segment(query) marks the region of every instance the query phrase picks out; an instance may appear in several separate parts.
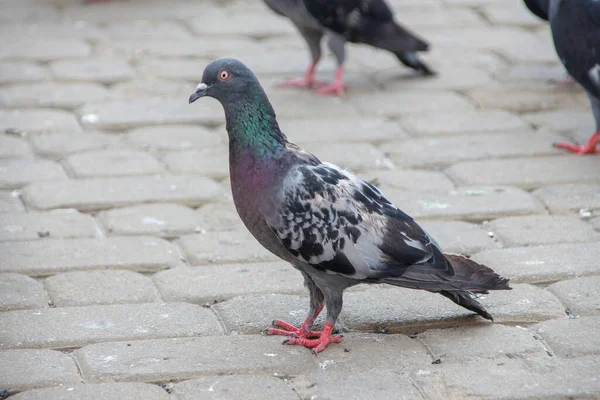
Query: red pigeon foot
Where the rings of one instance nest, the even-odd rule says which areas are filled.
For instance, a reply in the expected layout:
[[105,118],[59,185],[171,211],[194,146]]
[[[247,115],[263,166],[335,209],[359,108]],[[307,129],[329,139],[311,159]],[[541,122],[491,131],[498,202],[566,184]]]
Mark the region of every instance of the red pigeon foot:
[[333,326],[327,322],[324,327],[322,332],[320,332],[320,337],[317,339],[311,339],[304,337],[299,337],[293,336],[289,339],[283,342],[283,344],[290,345],[301,345],[308,348],[312,349],[314,353],[318,353],[322,351],[331,343],[340,343],[344,337],[341,335],[332,335]]
[[331,84],[325,86],[317,89],[315,93],[322,94],[331,94],[335,95],[339,97],[343,96],[345,88],[345,86],[342,79],[343,75],[343,68],[340,67],[336,70],[334,80]]
[[589,140],[583,145],[574,145],[569,143],[561,142],[554,143],[554,147],[561,148],[569,151],[579,155],[596,154],[600,154],[600,149],[597,148],[597,145],[600,140],[600,130],[591,136]]
[[321,337],[322,331],[307,331],[306,329],[308,318],[307,316],[307,321],[301,326],[303,327],[298,328],[286,322],[278,320],[273,321],[273,326],[280,328],[270,328],[267,332],[267,334],[272,335],[290,336],[294,336],[306,338],[316,338]]

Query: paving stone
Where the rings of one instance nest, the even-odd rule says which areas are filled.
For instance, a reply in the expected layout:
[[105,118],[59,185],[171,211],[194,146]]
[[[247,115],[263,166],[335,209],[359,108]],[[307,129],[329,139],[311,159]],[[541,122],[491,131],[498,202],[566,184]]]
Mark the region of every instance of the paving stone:
[[23,273],[36,276],[45,276],[67,271],[80,270],[113,269],[124,269],[140,271],[154,271],[179,265],[180,256],[177,250],[169,243],[161,239],[145,237],[116,237],[102,240],[90,239],[49,240],[10,242],[0,242],[0,272],[12,272]]
[[7,134],[1,135],[0,133],[0,159],[11,158],[32,158],[33,155],[29,147],[25,141],[17,137],[6,135]]
[[[170,18],[180,19],[187,18],[191,15],[202,15],[202,13],[210,10],[213,6],[209,3],[201,3],[203,4],[180,2],[175,2],[168,4],[158,3],[152,7],[140,7],[139,4],[131,3],[86,4],[79,4],[69,7],[64,10],[64,15],[69,18],[77,20],[101,22],[128,21],[148,20],[155,21]],[[176,7],[172,5],[176,3]]]
[[52,161],[11,160],[0,161],[0,188],[5,189],[12,189],[19,188],[29,183],[33,182],[51,180],[58,180],[69,179],[60,165]]
[[466,112],[474,110],[474,105],[459,95],[449,92],[430,93],[414,92],[386,92],[388,93],[365,94],[352,100],[365,114],[389,117],[398,117],[418,113],[428,113],[448,112],[453,111],[459,113]]
[[98,213],[97,217],[104,227],[106,232],[110,235],[140,235],[157,236],[169,238],[178,237],[182,235],[199,232],[204,229],[204,224],[201,216],[190,208],[179,204],[146,204],[109,210]]
[[46,77],[46,73],[44,68],[34,63],[22,62],[3,62],[0,66],[0,84],[43,81]]
[[410,70],[400,68],[386,69],[376,71],[372,77],[376,84],[388,92],[399,92],[407,90],[426,91],[458,90],[462,91],[473,88],[484,87],[492,81],[490,74],[482,69],[469,65],[444,65],[439,67],[434,65],[431,69],[438,70],[443,70],[444,73],[426,77],[422,77]]
[[12,393],[28,389],[58,385],[70,385],[79,384],[81,381],[75,361],[70,355],[51,350],[14,350],[0,351],[0,364],[6,366],[10,366],[10,368],[2,368],[0,371],[0,387]]
[[434,359],[440,359],[442,363],[460,363],[482,359],[501,360],[520,358],[525,359],[538,356],[542,357],[547,355],[544,346],[536,338],[533,332],[521,327],[513,327],[496,324],[481,326],[467,326],[437,330],[429,330],[418,335],[418,339],[424,343],[427,348],[432,354]]
[[142,398],[146,400],[167,400],[172,399],[167,392],[158,386],[150,384],[138,383],[106,383],[102,384],[93,384],[71,385],[50,388],[34,389],[19,393],[11,397],[15,400],[77,400],[81,399],[92,400],[112,399],[131,400],[136,400]]
[[489,231],[478,225],[462,221],[425,220],[419,223],[423,229],[424,229],[438,242],[445,252],[469,255],[488,249],[493,249],[501,246],[489,235]]
[[123,60],[101,60],[83,60],[71,61],[69,60],[52,62],[49,66],[51,72],[56,79],[71,81],[94,81],[106,84],[132,79],[135,73],[133,69]]
[[591,226],[577,217],[565,216],[523,216],[519,217],[507,217],[494,220],[489,225],[490,229],[506,247],[530,246],[534,245],[558,243],[591,242],[600,241],[600,233],[596,232]]
[[18,192],[4,191],[0,190],[0,213],[5,213],[24,212],[25,209],[19,198]]
[[454,183],[446,177],[446,175],[438,171],[412,170],[380,170],[366,171],[360,174],[361,179],[375,185],[385,193],[385,188],[390,187],[396,189],[421,192],[443,192],[451,190],[455,188]]
[[597,217],[590,220],[590,224],[597,230],[600,231],[600,217]]
[[[361,291],[347,292],[344,297],[344,307],[340,317],[345,327],[351,330],[371,332],[384,330],[390,333],[410,333],[459,325],[488,324],[488,322],[440,295],[421,291],[383,286],[370,286]],[[495,321],[504,324],[516,324],[536,322],[554,318],[559,318],[565,315],[564,308],[554,296],[542,289],[529,285],[512,285],[513,291],[496,291],[484,296],[480,296],[480,300],[493,316]]]
[[220,10],[215,13],[210,13],[205,16],[206,21],[204,23],[200,20],[194,18],[189,20],[188,23],[194,34],[204,37],[208,35],[217,35],[220,37],[234,35],[243,37],[262,38],[270,36],[293,35],[296,33],[292,24],[282,18],[274,18],[266,12],[260,13],[237,13],[233,14],[225,10]]
[[197,212],[203,222],[202,227],[209,231],[225,231],[246,229],[241,220],[233,204],[229,203],[225,204],[219,203],[211,203],[198,208]]
[[[15,23],[11,21],[0,28],[0,36],[4,37],[43,38],[45,41],[49,38],[55,39],[64,38],[76,38],[94,41],[106,38],[106,34],[96,25],[83,21],[50,21],[46,19],[27,23]],[[39,6],[39,3],[33,7]]]
[[528,128],[528,124],[516,115],[505,111],[491,110],[484,110],[482,111],[476,111],[456,113],[448,113],[442,112],[433,114],[410,115],[402,119],[402,124],[412,133],[419,136],[451,135],[469,133],[483,133],[501,131],[522,131]]
[[123,138],[125,142],[147,149],[163,151],[188,150],[197,148],[218,147],[224,143],[225,135],[221,134],[200,126],[184,125],[164,125],[166,126],[147,127],[135,129],[128,132]]
[[600,274],[600,267],[597,261],[600,256],[600,243],[562,244],[547,245],[532,247],[524,247],[507,249],[487,250],[476,254],[471,258],[476,262],[484,264],[493,269],[498,273],[508,278],[515,283],[525,282],[532,283],[540,283],[551,282],[585,276]]
[[147,99],[168,98],[173,98],[180,97],[182,93],[189,93],[190,83],[185,81],[178,80],[174,81],[159,79],[138,79],[117,83],[111,86],[111,97],[117,100],[122,100],[137,101],[141,98]]
[[109,177],[135,175],[144,175],[159,174],[165,171],[164,166],[152,156],[143,152],[131,150],[97,150],[71,155],[64,160],[64,165],[75,178]]
[[67,181],[39,182],[31,184],[25,188],[23,193],[26,203],[35,209],[46,210],[56,208],[75,208],[82,211],[100,210],[142,203],[165,202],[171,202],[194,206],[199,206],[217,198],[220,193],[220,188],[215,182],[205,177],[180,175],[181,176],[124,177],[116,178],[71,180]]
[[248,263],[279,260],[277,257],[262,247],[248,231],[244,230],[232,231],[210,232],[183,236],[175,242],[183,249],[188,261],[192,265],[220,264],[243,263]]
[[0,131],[4,131],[11,130],[19,132],[34,133],[63,132],[80,132],[81,128],[73,115],[65,111],[57,110],[35,109],[13,109],[9,110],[0,110]]
[[408,400],[424,398],[419,391],[406,376],[394,371],[360,372],[346,372],[338,371],[326,372],[320,371],[311,375],[294,377],[291,383],[295,391],[304,399],[332,399],[336,398],[352,400],[371,398],[385,400],[394,400],[399,399]]
[[154,38],[162,39],[169,38],[176,39],[189,38],[190,34],[185,30],[181,24],[173,21],[151,21],[143,20],[107,22],[104,26],[104,31],[112,38],[122,39],[143,38],[149,39]]
[[385,193],[388,199],[414,218],[419,219],[463,219],[471,221],[481,221],[511,215],[545,214],[546,210],[540,202],[528,193],[519,189],[511,187],[492,187],[480,186],[478,187],[464,187],[443,193],[428,193],[424,192],[418,193],[391,189],[387,189]]
[[160,297],[156,288],[151,279],[135,272],[120,270],[112,271],[100,270],[98,271],[81,271],[62,273],[48,278],[44,280],[45,287],[55,306],[62,307],[108,304],[149,303],[160,301]]
[[494,75],[495,79],[501,82],[512,83],[522,83],[526,85],[533,83],[542,84],[557,82],[564,77],[566,73],[564,67],[560,64],[548,65],[550,64],[542,63],[531,64],[519,64],[498,70]]
[[468,92],[468,96],[482,108],[495,109],[501,109],[520,113],[538,111],[555,108],[562,108],[571,107],[575,104],[585,105],[587,100],[579,94],[568,92],[561,92],[555,89],[547,88],[521,87],[524,85],[517,85],[505,87],[473,89]]
[[222,123],[224,118],[223,109],[217,109],[218,102],[203,102],[192,107],[184,101],[167,99],[151,99],[149,100],[119,101],[112,101],[89,103],[77,110],[83,124],[88,127],[106,130],[117,130],[134,128],[144,125],[150,125],[188,123],[194,123],[214,125]]
[[455,364],[430,365],[425,368],[416,369],[410,376],[428,398],[458,399],[462,398],[491,399],[495,400],[506,399],[525,399],[594,398],[600,394],[600,384],[597,377],[597,373],[600,363],[597,356],[569,360],[549,357],[526,360],[518,359],[499,362],[494,360],[476,361],[461,364],[459,369]]
[[202,68],[210,62],[210,59],[181,59],[145,59],[137,64],[137,68],[141,75],[147,78],[152,79],[184,80],[194,82],[198,82],[201,77]]
[[19,59],[35,61],[50,61],[61,58],[72,58],[87,57],[91,55],[91,49],[83,40],[72,38],[64,38],[60,39],[44,38],[44,40],[39,40],[32,37],[21,37],[14,40],[7,40],[0,42],[0,59],[7,60],[14,60]]
[[58,18],[59,14],[55,7],[49,4],[25,4],[28,2],[2,2],[3,10],[2,17],[0,17],[3,22],[25,21],[29,21],[29,23],[36,22],[39,20],[44,19],[54,20]]
[[490,185],[513,185],[525,188],[535,188],[551,184],[600,182],[600,177],[596,172],[600,166],[600,159],[595,157],[584,157],[574,158],[567,155],[563,156],[536,158],[523,158],[512,160],[488,160],[465,162],[454,165],[446,170],[458,183],[473,185],[483,184]]
[[522,118],[537,126],[547,127],[556,131],[564,132],[567,131],[582,131],[587,135],[591,135],[595,130],[593,115],[586,108],[578,109],[570,109],[561,107],[560,109],[523,114]]
[[48,307],[49,299],[42,284],[34,279],[24,275],[9,273],[0,273],[0,311],[7,311],[21,309],[32,309]]
[[220,323],[211,311],[196,305],[181,303],[169,303],[149,304],[133,304],[55,308],[36,310],[10,311],[0,314],[3,328],[0,332],[0,345],[3,349],[18,348],[67,348],[80,347],[90,343],[147,339],[155,338],[185,337],[223,334]]
[[308,350],[294,346],[282,346],[280,338],[255,335],[188,338],[136,341],[129,344],[124,342],[102,343],[87,346],[74,352],[86,382],[119,381],[151,381],[184,380],[203,375],[247,374],[284,376],[306,372],[318,367]]
[[566,318],[543,322],[532,327],[550,347],[555,352],[557,356],[569,358],[580,357],[590,355],[597,355],[600,351],[600,337],[597,333],[600,328],[600,317],[592,317]]
[[600,276],[588,277],[568,280],[555,283],[547,287],[548,290],[558,297],[565,306],[570,315],[577,316],[600,315],[600,296],[597,289],[600,284]]
[[560,150],[553,147],[551,143],[568,140],[560,134],[549,132],[525,132],[515,133],[478,135],[459,135],[448,137],[431,137],[411,139],[385,143],[380,148],[385,151],[395,165],[404,166],[431,166],[455,163],[464,160],[487,160],[496,158],[562,154]]
[[[265,84],[265,89],[273,106],[279,120],[292,119],[313,118],[317,115],[323,115],[323,110],[327,110],[327,116],[330,118],[346,118],[352,116],[360,115],[359,111],[351,102],[347,101],[327,99],[326,96],[315,96],[310,91],[286,90],[278,90]],[[373,118],[374,114],[368,114],[368,118]]]
[[534,196],[542,200],[548,209],[554,214],[567,214],[585,212],[595,213],[600,212],[600,185],[596,184],[565,184],[561,185],[545,186],[533,192]]
[[195,174],[207,176],[216,179],[222,179],[229,176],[229,150],[225,147],[214,148],[208,149],[170,153],[164,156],[162,160],[173,173]]
[[302,147],[306,150],[316,155],[319,159],[356,172],[370,169],[385,168],[392,168],[393,164],[387,159],[383,152],[372,145],[367,143],[328,143],[326,147],[321,143],[314,142],[307,143]]
[[74,210],[56,210],[56,211],[44,213],[37,212],[27,213],[12,213],[0,214],[0,241],[27,240],[34,240],[42,238],[48,238],[55,239],[57,238],[100,237],[100,231],[93,218],[89,215],[81,214]]
[[201,398],[215,400],[241,399],[254,400],[258,400],[268,398],[272,399],[291,400],[297,400],[298,396],[288,385],[284,380],[272,376],[250,375],[231,375],[229,376],[206,376],[177,383],[173,387],[173,394],[179,400],[195,400]]
[[7,86],[0,88],[0,105],[7,107],[44,107],[67,108],[74,108],[80,106],[88,101],[100,101],[106,99],[109,95],[108,90],[102,86],[94,83],[61,83],[45,82],[43,83],[36,83],[18,84]]
[[39,134],[30,138],[32,146],[36,153],[41,156],[59,159],[64,157],[70,154],[105,148],[118,143],[120,136],[95,132],[75,133],[57,133]]
[[371,142],[404,138],[408,136],[407,132],[399,124],[382,119],[368,118],[349,118],[337,119],[326,117],[328,118],[310,119],[287,119],[281,122],[280,126],[290,141],[296,143],[319,142],[353,142],[358,141]]
[[495,25],[513,25],[525,27],[539,27],[543,22],[527,9],[524,5],[517,2],[506,3],[502,3],[493,3],[484,7],[483,10],[484,15]]
[[165,301],[178,301],[202,304],[207,302],[222,301],[237,296],[245,295],[278,293],[285,294],[306,294],[306,290],[303,285],[302,275],[288,264],[284,262],[277,262],[273,263],[258,263],[204,266],[196,268],[175,268],[155,274],[153,279]]

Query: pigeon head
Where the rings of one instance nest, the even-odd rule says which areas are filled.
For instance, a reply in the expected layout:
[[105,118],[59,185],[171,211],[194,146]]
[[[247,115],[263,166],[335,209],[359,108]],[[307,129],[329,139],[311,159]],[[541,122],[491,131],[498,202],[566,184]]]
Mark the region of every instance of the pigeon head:
[[188,99],[190,104],[202,97],[213,97],[224,105],[235,102],[248,93],[251,88],[260,86],[256,77],[252,71],[241,62],[235,59],[229,58],[222,58],[214,61],[207,65],[203,73],[202,81]]

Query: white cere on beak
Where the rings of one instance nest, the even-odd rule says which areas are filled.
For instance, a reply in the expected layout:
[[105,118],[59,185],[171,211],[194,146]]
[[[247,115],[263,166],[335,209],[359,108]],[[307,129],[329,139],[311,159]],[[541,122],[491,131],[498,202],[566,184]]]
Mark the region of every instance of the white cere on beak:
[[199,91],[206,90],[207,86],[205,83],[199,83],[196,88],[196,91]]

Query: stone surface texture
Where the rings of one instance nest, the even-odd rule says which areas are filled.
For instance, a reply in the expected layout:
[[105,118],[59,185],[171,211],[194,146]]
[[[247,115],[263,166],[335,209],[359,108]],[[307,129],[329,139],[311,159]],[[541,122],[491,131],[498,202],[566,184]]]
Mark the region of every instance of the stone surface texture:
[[[155,400],[230,399],[328,400],[347,399],[600,399],[600,156],[574,156],[552,146],[555,140],[583,143],[595,129],[587,98],[580,87],[554,84],[566,73],[553,48],[549,27],[516,0],[386,0],[400,21],[430,43],[431,51],[422,56],[439,74],[425,78],[402,66],[392,54],[363,45],[346,45],[346,96],[339,99],[275,85],[283,79],[304,74],[310,57],[297,30],[260,1],[227,0],[171,1],[0,0],[0,397],[18,400],[141,399]],[[447,252],[464,254],[511,279],[512,290],[478,296],[494,318],[494,325],[437,294],[382,285],[361,285],[348,289],[337,328],[345,339],[317,355],[301,347],[281,345],[284,338],[262,335],[275,318],[301,324],[310,304],[301,273],[263,249],[243,226],[233,205],[228,177],[228,141],[222,107],[213,98],[187,104],[208,61],[236,56],[253,69],[266,90],[287,138],[326,161],[339,164],[381,188],[386,197],[418,221]],[[323,56],[317,72],[320,79],[332,80],[336,60]]]

